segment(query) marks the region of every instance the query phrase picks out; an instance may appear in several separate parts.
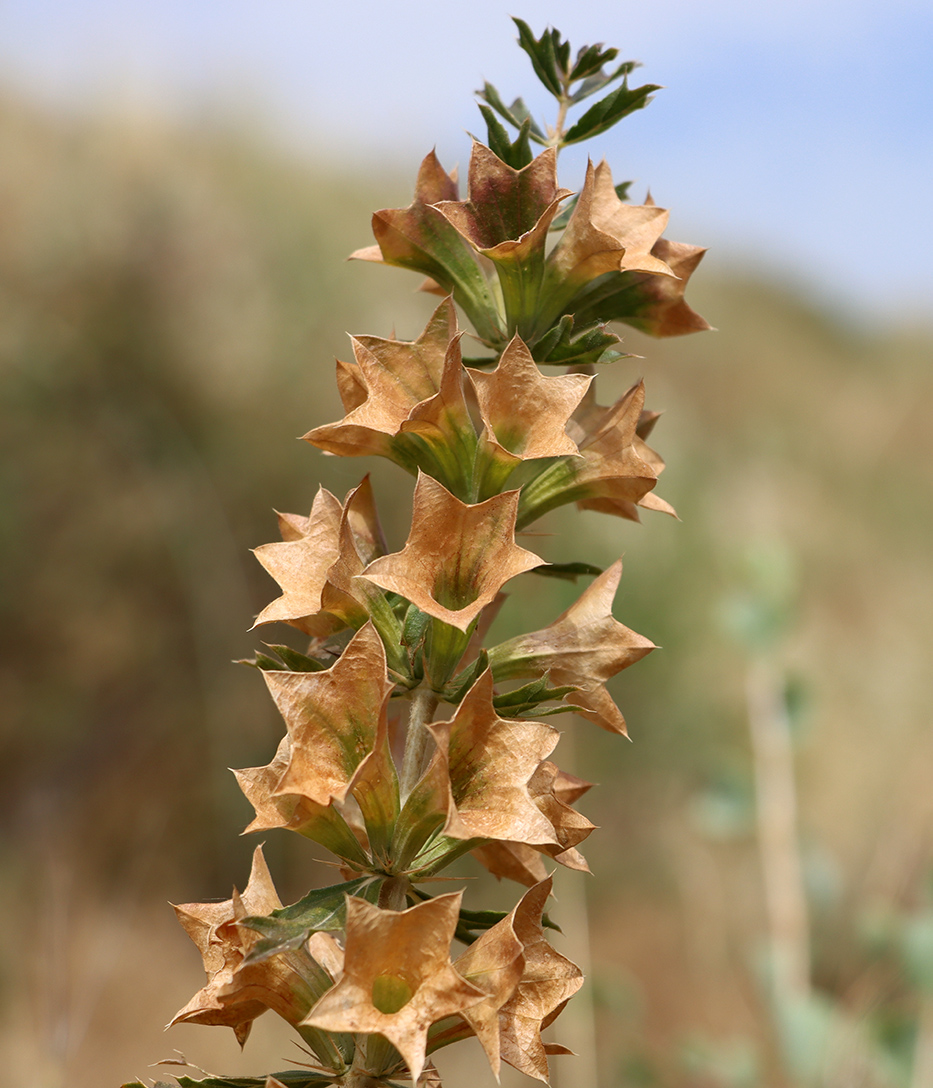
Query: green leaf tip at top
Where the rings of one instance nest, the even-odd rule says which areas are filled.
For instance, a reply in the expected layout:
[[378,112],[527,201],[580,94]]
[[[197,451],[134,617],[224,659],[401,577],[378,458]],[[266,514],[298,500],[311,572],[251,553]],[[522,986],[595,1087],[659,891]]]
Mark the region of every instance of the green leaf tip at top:
[[[495,87],[487,82],[478,94],[487,104],[480,107],[487,121],[491,146],[506,161],[511,161],[510,156],[522,153],[529,139],[543,145],[560,147],[581,141],[604,131],[632,112],[645,106],[658,86],[650,84],[634,89],[628,88],[627,77],[639,64],[635,61],[626,61],[607,71],[604,67],[618,56],[618,50],[599,43],[581,47],[572,61],[570,45],[556,28],[549,27],[537,38],[526,22],[518,18],[512,18],[519,32],[518,44],[528,55],[538,79],[559,102],[561,111],[556,127],[545,135],[531,119],[520,98],[507,108]],[[594,105],[567,132],[563,131],[563,120],[567,109],[602,90],[620,79],[623,84]],[[493,111],[520,131],[513,146]]]
[[562,89],[558,64],[561,59],[565,70],[569,57],[569,43],[562,42],[560,34],[556,29],[547,28],[537,40],[527,23],[516,17],[512,18],[519,32],[518,44],[528,54],[535,72],[542,83],[556,97],[560,97]]

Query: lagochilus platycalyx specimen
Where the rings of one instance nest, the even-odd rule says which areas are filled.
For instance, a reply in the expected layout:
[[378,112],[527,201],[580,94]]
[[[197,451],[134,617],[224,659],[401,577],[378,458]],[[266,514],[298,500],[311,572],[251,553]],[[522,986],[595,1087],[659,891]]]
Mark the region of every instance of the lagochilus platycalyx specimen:
[[[617,50],[594,44],[575,53],[553,28],[538,37],[518,19],[519,45],[557,104],[554,125],[537,124],[520,98],[508,106],[489,83],[479,93],[488,143],[473,142],[465,194],[432,152],[422,160],[411,205],[374,213],[375,244],[352,256],[419,273],[422,290],[440,299],[414,341],[359,334],[335,372],[345,417],[310,429],[306,441],[329,455],[387,457],[414,480],[413,513],[408,540],[394,551],[384,538],[368,476],[342,499],[320,488],[308,515],[280,514],[281,541],[258,547],[256,557],[282,590],[255,622],[287,624],[304,636],[302,650],[275,642],[254,660],[284,721],[285,732],[268,764],[235,772],[256,814],[247,831],[290,830],[333,854],[342,880],[284,906],[258,847],[245,889],[223,902],[177,906],[178,917],[202,954],[208,981],[172,1021],[228,1026],[244,1044],[255,1019],[270,1009],[294,1026],[307,1058],[295,1068],[250,1080],[177,1078],[183,1084],[267,1086],[441,1084],[431,1056],[442,1048],[475,1035],[497,1077],[503,1061],[546,1083],[549,1059],[567,1049],[541,1037],[583,982],[581,971],[553,947],[548,902],[554,864],[587,871],[579,847],[594,827],[574,806],[590,784],[560,769],[555,713],[574,713],[617,735],[627,730],[606,682],[650,652],[654,645],[612,616],[622,562],[601,571],[585,563],[554,564],[520,544],[515,535],[566,504],[635,521],[643,510],[674,513],[655,490],[664,462],[646,442],[658,415],[645,408],[642,382],[608,406],[597,402],[595,371],[623,356],[615,322],[664,338],[709,328],[684,300],[684,289],[704,250],[664,238],[669,213],[649,200],[634,205],[605,162],[589,164],[575,191],[560,186],[556,169],[561,148],[596,136],[650,101],[655,85],[629,86],[634,62],[617,63]],[[576,602],[547,626],[490,646],[486,638],[510,580],[529,572],[588,582]],[[465,854],[525,891],[508,913],[486,910],[436,879]]]

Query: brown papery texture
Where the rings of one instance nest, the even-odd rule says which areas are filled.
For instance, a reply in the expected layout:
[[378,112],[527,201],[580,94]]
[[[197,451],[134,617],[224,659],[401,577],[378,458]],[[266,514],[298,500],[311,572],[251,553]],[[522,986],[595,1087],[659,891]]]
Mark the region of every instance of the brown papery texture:
[[548,627],[510,640],[491,651],[490,660],[495,674],[505,676],[539,676],[547,673],[557,682],[577,685],[579,689],[570,696],[574,704],[582,707],[584,715],[611,732],[625,733],[625,721],[603,686],[605,681],[636,662],[656,648],[652,642],[621,624],[612,615],[611,607],[621,576],[622,564],[620,559],[593,581],[576,602]]
[[519,492],[506,492],[478,504],[464,504],[428,475],[420,474],[415,489],[411,531],[403,551],[376,560],[366,568],[365,577],[382,588],[399,593],[429,615],[465,632],[510,578],[544,563],[541,558],[515,544],[514,533]]
[[[452,967],[449,954],[462,896],[458,893],[442,896],[402,912],[381,909],[354,897],[348,900],[344,973],[338,984],[315,1005],[305,1023],[328,1031],[378,1033],[390,1041],[402,1056],[414,1081],[419,1077],[424,1066],[428,1030],[432,1023],[477,1004],[486,997],[483,990],[467,981]],[[380,980],[390,980],[407,999],[397,1010],[388,1012],[378,1008]]]

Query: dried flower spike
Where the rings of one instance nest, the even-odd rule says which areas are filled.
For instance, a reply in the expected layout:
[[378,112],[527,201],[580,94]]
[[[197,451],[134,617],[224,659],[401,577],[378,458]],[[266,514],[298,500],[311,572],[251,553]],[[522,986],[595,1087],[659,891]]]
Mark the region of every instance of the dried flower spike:
[[[617,50],[585,45],[574,57],[558,31],[549,28],[539,37],[517,19],[520,46],[558,107],[554,124],[537,124],[519,98],[508,107],[490,83],[480,92],[489,146],[473,140],[466,200],[432,151],[421,164],[411,205],[374,214],[375,245],[352,256],[419,272],[425,289],[445,296],[414,341],[363,334],[352,338],[353,359],[336,363],[344,418],[309,430],[306,440],[328,456],[388,458],[416,479],[409,539],[395,551],[384,541],[368,476],[341,501],[320,488],[308,516],[279,514],[281,541],[260,546],[255,554],[282,592],[258,614],[256,625],[282,623],[305,644],[270,643],[250,664],[260,669],[285,726],[268,764],[234,772],[256,814],[246,831],[294,831],[333,852],[343,879],[283,906],[258,848],[247,888],[224,902],[177,906],[179,919],[201,952],[208,981],[172,1021],[230,1026],[243,1045],[256,1018],[270,1008],[294,1027],[315,1064],[247,1081],[275,1088],[290,1084],[385,1088],[405,1080],[422,1088],[441,1088],[432,1053],[475,1034],[497,1078],[503,1062],[547,1083],[550,1057],[570,1051],[541,1037],[582,983],[582,973],[544,937],[553,863],[587,872],[579,847],[595,826],[572,806],[591,786],[551,762],[559,733],[540,718],[570,709],[623,736],[627,725],[605,684],[655,647],[611,615],[622,562],[603,572],[586,562],[555,564],[519,545],[515,532],[567,503],[637,521],[640,508],[674,511],[652,492],[665,463],[646,442],[657,415],[646,410],[640,381],[609,407],[596,401],[594,368],[623,358],[611,320],[665,336],[709,327],[685,302],[683,290],[703,251],[663,238],[669,214],[651,203],[631,205],[605,162],[589,164],[576,194],[558,183],[559,149],[604,131],[648,102],[655,86],[628,87],[634,61],[612,66]],[[535,571],[594,579],[569,608],[547,627],[484,646],[511,579]],[[509,913],[464,907],[462,891],[433,896],[428,883],[465,856],[528,889]],[[247,1079],[213,1077],[182,1084],[236,1088]],[[568,115],[585,99],[606,92],[571,123]],[[464,359],[464,345],[479,340],[483,355]],[[458,326],[458,306],[473,332]],[[452,942],[467,946],[452,961]]]

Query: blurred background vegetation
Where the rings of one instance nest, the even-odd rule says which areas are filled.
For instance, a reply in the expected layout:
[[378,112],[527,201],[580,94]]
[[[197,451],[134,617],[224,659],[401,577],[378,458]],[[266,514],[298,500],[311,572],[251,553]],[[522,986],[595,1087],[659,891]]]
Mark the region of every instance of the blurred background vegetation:
[[[122,1082],[177,1047],[210,1070],[232,1072],[301,1057],[283,1033],[261,1021],[241,1060],[232,1034],[183,1025],[162,1038],[160,1028],[203,982],[199,960],[165,903],[224,897],[246,878],[253,841],[235,837],[251,813],[226,768],[268,763],[282,729],[258,675],[230,662],[289,632],[247,634],[251,618],[276,592],[248,550],[275,537],[274,508],[307,513],[319,482],[341,496],[371,469],[390,541],[397,548],[407,535],[410,481],[391,465],[331,459],[294,440],[310,427],[339,417],[332,358],[347,351],[346,331],[413,338],[433,306],[405,273],[345,262],[346,253],[368,242],[371,209],[408,203],[413,168],[359,177],[291,158],[239,127],[176,128],[142,116],[122,121],[66,119],[8,94],[0,100],[0,490],[2,774],[0,1049],[8,1082],[81,1088]],[[911,1086],[933,1085],[933,930],[929,882],[933,804],[928,698],[933,621],[933,572],[929,562],[933,330],[915,325],[880,327],[741,268],[721,266],[713,251],[691,285],[690,302],[721,331],[658,344],[628,333],[633,358],[600,378],[603,403],[644,374],[651,408],[665,410],[652,441],[670,464],[657,491],[677,507],[682,523],[648,513],[642,526],[571,510],[552,515],[529,545],[553,561],[626,562],[616,616],[663,647],[615,683],[634,744],[571,721],[558,760],[600,784],[579,806],[602,828],[586,845],[599,1085],[740,1088],[761,1085]],[[763,661],[793,735],[802,870],[812,935],[812,988],[789,1013],[769,1001],[764,957],[769,927],[755,817],[756,755],[749,731],[748,678]],[[550,622],[583,588],[520,577],[496,629],[504,635]],[[330,876],[309,864],[308,843],[271,834],[266,851],[286,902]],[[494,1083],[470,1050],[447,1061],[451,1088]],[[560,1037],[587,1038],[586,1004]],[[579,917],[585,906],[565,882],[564,906]],[[584,1082],[565,1058],[562,1088]]]

